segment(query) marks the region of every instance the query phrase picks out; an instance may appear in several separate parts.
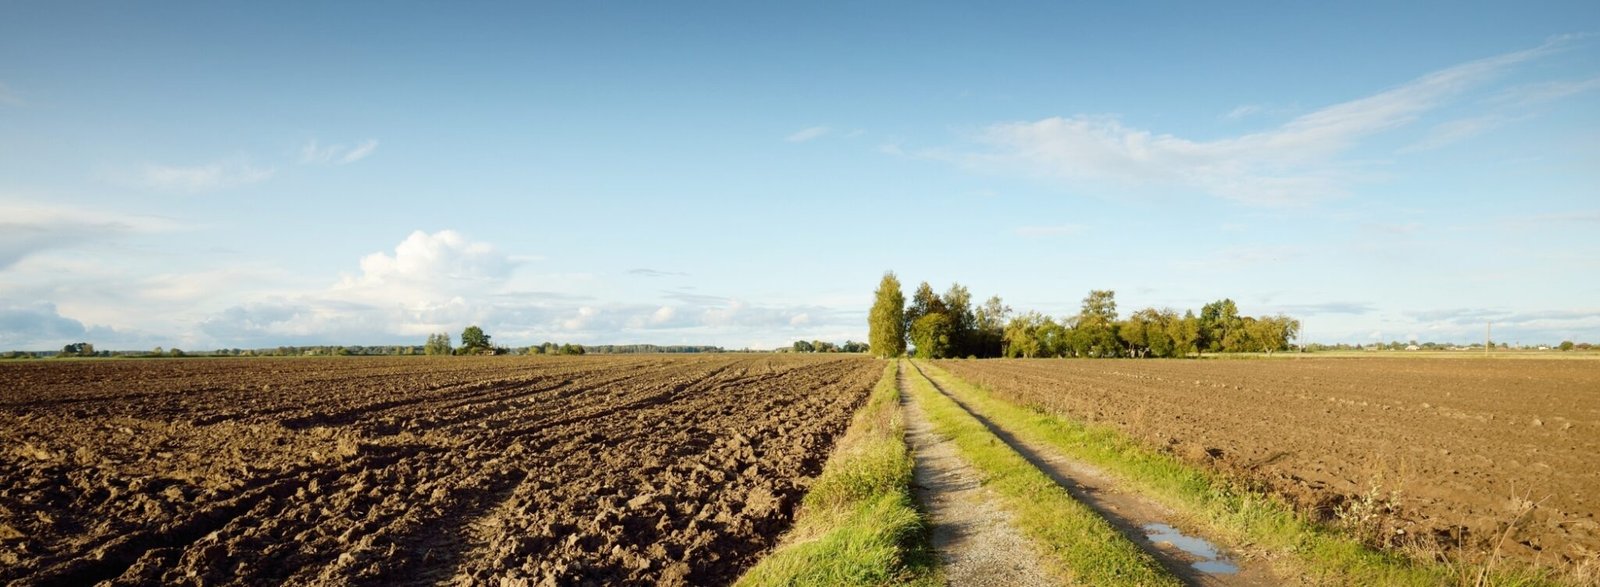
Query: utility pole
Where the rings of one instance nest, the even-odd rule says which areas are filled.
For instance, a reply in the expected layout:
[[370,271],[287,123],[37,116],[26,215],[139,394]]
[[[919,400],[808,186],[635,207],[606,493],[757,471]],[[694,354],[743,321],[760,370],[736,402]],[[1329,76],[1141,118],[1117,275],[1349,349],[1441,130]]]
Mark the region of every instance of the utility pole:
[[1492,330],[1492,321],[1486,322],[1485,356],[1489,355],[1492,342],[1492,338],[1491,334]]

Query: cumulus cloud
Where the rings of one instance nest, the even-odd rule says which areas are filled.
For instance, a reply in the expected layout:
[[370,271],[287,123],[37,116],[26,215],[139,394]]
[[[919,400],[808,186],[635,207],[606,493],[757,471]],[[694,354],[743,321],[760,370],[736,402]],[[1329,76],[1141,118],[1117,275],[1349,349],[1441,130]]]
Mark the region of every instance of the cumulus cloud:
[[371,155],[379,145],[379,141],[375,139],[368,139],[354,145],[345,145],[341,144],[323,145],[316,139],[312,139],[302,147],[300,160],[301,164],[320,165],[345,165],[359,161]]
[[432,234],[417,229],[395,247],[393,253],[377,251],[360,259],[360,274],[343,278],[335,289],[341,291],[368,294],[372,297],[392,301],[415,301],[421,298],[453,297],[465,292],[485,291],[485,287],[504,280],[518,263],[486,242],[472,241],[454,230],[442,230]]
[[[412,232],[392,247],[351,260],[352,272],[326,281],[260,267],[214,269],[181,274],[143,275],[109,261],[48,258],[48,264],[27,264],[15,283],[0,282],[0,319],[7,331],[3,340],[24,348],[55,348],[80,338],[109,349],[180,345],[184,348],[267,347],[290,344],[375,344],[418,343],[430,332],[456,333],[471,323],[481,326],[503,344],[527,344],[544,341],[599,343],[718,344],[758,348],[775,347],[795,338],[840,340],[865,334],[864,309],[858,303],[758,304],[732,297],[671,291],[657,293],[658,300],[601,299],[584,292],[614,290],[603,278],[527,272],[521,257],[453,230]],[[5,300],[50,299],[54,296],[61,306],[6,305]],[[84,326],[90,323],[115,325],[116,331]],[[69,273],[75,276],[70,281],[44,277]]]
[[[1186,186],[1241,203],[1274,205],[1297,204],[1340,195],[1352,175],[1335,159],[1366,137],[1410,124],[1425,113],[1498,76],[1510,68],[1559,49],[1566,41],[1558,38],[1536,48],[1504,54],[1435,71],[1390,90],[1316,110],[1265,131],[1214,140],[1196,140],[1129,126],[1115,116],[1080,115],[990,125],[974,136],[988,151],[963,153],[925,152],[921,156],[951,160],[974,169],[997,172],[1018,172],[1075,181],[1107,181],[1128,184],[1154,184]],[[1441,130],[1459,136],[1471,129],[1462,128]],[[1234,111],[1242,117],[1251,109]]]
[[240,159],[195,166],[148,165],[141,170],[135,183],[147,188],[166,191],[198,193],[241,186],[260,182],[271,178],[275,173],[274,169],[257,167]]
[[787,136],[784,141],[796,143],[805,142],[817,139],[827,135],[833,132],[831,128],[824,126],[814,126],[797,131]]
[[48,341],[52,343],[57,340],[62,340],[61,344],[76,342],[86,334],[88,330],[81,322],[60,315],[55,305],[47,302],[27,305],[8,304],[0,305],[0,348],[14,349],[41,341]]

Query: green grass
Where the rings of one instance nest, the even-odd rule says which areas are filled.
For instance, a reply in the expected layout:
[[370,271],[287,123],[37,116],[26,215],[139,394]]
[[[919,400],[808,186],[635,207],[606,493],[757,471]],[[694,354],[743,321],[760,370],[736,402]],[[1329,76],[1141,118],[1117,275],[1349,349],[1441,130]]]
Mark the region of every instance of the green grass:
[[864,407],[858,412],[822,472],[805,497],[792,530],[785,536],[779,548],[740,578],[738,586],[943,585],[936,558],[927,546],[925,526],[911,496],[913,461],[904,440],[905,429],[896,382],[898,365],[890,362]]
[[986,390],[956,378],[923,361],[918,364],[946,390],[976,412],[1025,441],[1045,444],[1072,458],[1096,465],[1143,493],[1208,528],[1212,536],[1232,545],[1245,545],[1270,553],[1285,575],[1310,577],[1323,583],[1377,585],[1557,585],[1549,572],[1527,568],[1492,569],[1487,565],[1412,559],[1403,555],[1375,550],[1349,535],[1306,519],[1280,500],[1238,487],[1220,475],[1186,464],[1169,455],[1150,450],[1109,427],[1088,425],[997,399]]
[[908,372],[912,395],[922,407],[938,434],[953,441],[963,457],[977,468],[985,484],[999,496],[1001,504],[1013,514],[1015,526],[1039,545],[1047,564],[1071,582],[1092,585],[1180,585],[1179,581],[1162,569],[1157,561],[1118,533],[1110,524],[1087,507],[1073,499],[1068,492],[997,438],[980,422],[934,388],[928,380],[913,370]]

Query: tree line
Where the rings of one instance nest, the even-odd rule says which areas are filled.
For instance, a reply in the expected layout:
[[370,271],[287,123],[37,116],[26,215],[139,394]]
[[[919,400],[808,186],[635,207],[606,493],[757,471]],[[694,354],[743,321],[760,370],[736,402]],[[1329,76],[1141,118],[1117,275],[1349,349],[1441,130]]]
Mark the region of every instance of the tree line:
[[1236,303],[1226,298],[1203,306],[1198,315],[1191,309],[1180,315],[1173,309],[1143,308],[1122,319],[1118,314],[1114,290],[1093,290],[1082,300],[1080,312],[1059,319],[1034,311],[1016,313],[996,295],[977,305],[966,287],[954,282],[943,294],[937,294],[927,282],[920,283],[907,305],[897,275],[888,271],[881,280],[868,318],[870,352],[879,357],[899,357],[909,349],[919,358],[982,357],[1185,357],[1208,353],[1287,351],[1301,329],[1299,321],[1284,315],[1250,317],[1239,314]]
[[790,347],[778,348],[775,352],[816,353],[863,353],[868,352],[870,346],[866,343],[849,340],[841,344],[818,340],[808,341],[800,340],[794,342]]

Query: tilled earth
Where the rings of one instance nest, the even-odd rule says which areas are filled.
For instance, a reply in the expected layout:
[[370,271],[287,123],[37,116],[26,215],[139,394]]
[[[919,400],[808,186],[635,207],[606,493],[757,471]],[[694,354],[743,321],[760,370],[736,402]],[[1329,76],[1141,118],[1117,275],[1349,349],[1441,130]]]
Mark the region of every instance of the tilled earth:
[[1600,361],[1367,358],[1299,358],[1282,360],[1077,360],[939,361],[938,365],[1007,399],[1116,428],[1154,447],[1278,493],[1315,517],[1354,528],[1375,544],[1426,548],[1438,554],[1459,553],[1468,558],[1506,556],[1557,568],[1600,569]]
[[178,584],[421,585],[727,584],[775,543],[832,445],[881,372],[881,365],[859,357],[695,356],[148,360],[31,362],[0,365],[0,581],[21,585]]

